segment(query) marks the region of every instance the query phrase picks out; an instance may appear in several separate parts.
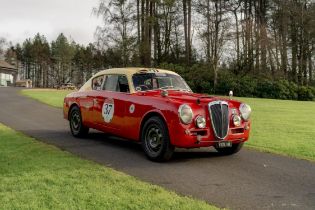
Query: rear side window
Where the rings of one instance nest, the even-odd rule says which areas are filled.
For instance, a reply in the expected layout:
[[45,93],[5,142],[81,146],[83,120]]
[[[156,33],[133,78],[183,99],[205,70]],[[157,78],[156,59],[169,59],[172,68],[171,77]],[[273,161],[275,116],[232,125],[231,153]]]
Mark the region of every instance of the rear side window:
[[92,89],[95,90],[99,90],[103,89],[101,88],[104,81],[104,75],[97,77],[92,80]]
[[107,75],[106,77],[106,81],[103,87],[103,90],[119,92],[129,92],[129,86],[127,78],[125,75]]

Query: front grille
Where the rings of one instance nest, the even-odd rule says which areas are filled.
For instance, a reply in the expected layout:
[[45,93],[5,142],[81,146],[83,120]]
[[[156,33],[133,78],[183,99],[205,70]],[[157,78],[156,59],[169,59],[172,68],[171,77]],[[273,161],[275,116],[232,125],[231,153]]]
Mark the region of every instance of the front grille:
[[215,102],[210,102],[208,106],[209,106],[209,110],[211,119],[212,127],[215,135],[218,139],[222,139],[222,140],[227,136],[229,128],[229,112],[228,103],[224,101],[213,101]]

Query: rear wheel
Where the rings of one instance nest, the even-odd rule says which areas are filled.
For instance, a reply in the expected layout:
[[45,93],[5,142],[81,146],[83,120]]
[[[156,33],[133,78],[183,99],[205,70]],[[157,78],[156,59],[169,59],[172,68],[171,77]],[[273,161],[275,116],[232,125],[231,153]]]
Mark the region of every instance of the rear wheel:
[[70,129],[73,136],[78,137],[83,137],[87,135],[89,131],[89,128],[83,125],[81,114],[79,107],[76,106],[72,108],[70,112],[69,121]]
[[144,151],[146,155],[150,160],[157,161],[164,161],[169,160],[172,156],[174,151],[174,147],[175,146],[171,145],[168,131],[167,127],[162,119],[159,117],[154,116],[154,117],[149,118],[145,123],[142,129],[141,139],[142,141],[142,146]]
[[241,143],[237,143],[232,145],[232,147],[226,148],[221,148],[215,147],[215,148],[220,154],[225,155],[231,155],[236,153],[240,151],[243,146],[244,143],[242,141]]

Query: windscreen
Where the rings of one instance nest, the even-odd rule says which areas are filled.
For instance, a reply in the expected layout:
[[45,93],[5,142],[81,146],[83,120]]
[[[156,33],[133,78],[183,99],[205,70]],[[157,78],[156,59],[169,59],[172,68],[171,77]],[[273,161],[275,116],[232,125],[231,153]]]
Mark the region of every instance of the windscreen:
[[187,91],[191,92],[191,90],[184,80],[183,78],[178,75],[165,73],[141,73],[137,74],[133,74],[133,83],[136,91],[143,91],[159,89],[170,89],[174,90]]

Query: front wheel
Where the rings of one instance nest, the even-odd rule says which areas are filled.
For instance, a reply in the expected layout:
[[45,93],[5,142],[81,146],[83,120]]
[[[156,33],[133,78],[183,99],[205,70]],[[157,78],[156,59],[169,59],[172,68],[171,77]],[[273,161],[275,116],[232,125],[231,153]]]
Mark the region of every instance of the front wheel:
[[164,122],[160,117],[152,117],[146,121],[143,127],[141,136],[142,144],[143,149],[147,157],[151,160],[156,161],[160,161],[158,162],[169,160],[172,156],[174,151],[174,147],[175,146],[171,145],[168,131],[167,127]]
[[71,132],[74,137],[78,137],[79,138],[83,137],[87,135],[89,131],[89,128],[83,125],[81,114],[79,107],[76,106],[71,109],[70,114],[69,120],[70,128]]
[[237,143],[232,145],[232,147],[226,148],[221,148],[215,147],[215,148],[220,154],[225,155],[231,155],[236,153],[240,151],[243,146],[244,143],[242,141],[241,143]]

